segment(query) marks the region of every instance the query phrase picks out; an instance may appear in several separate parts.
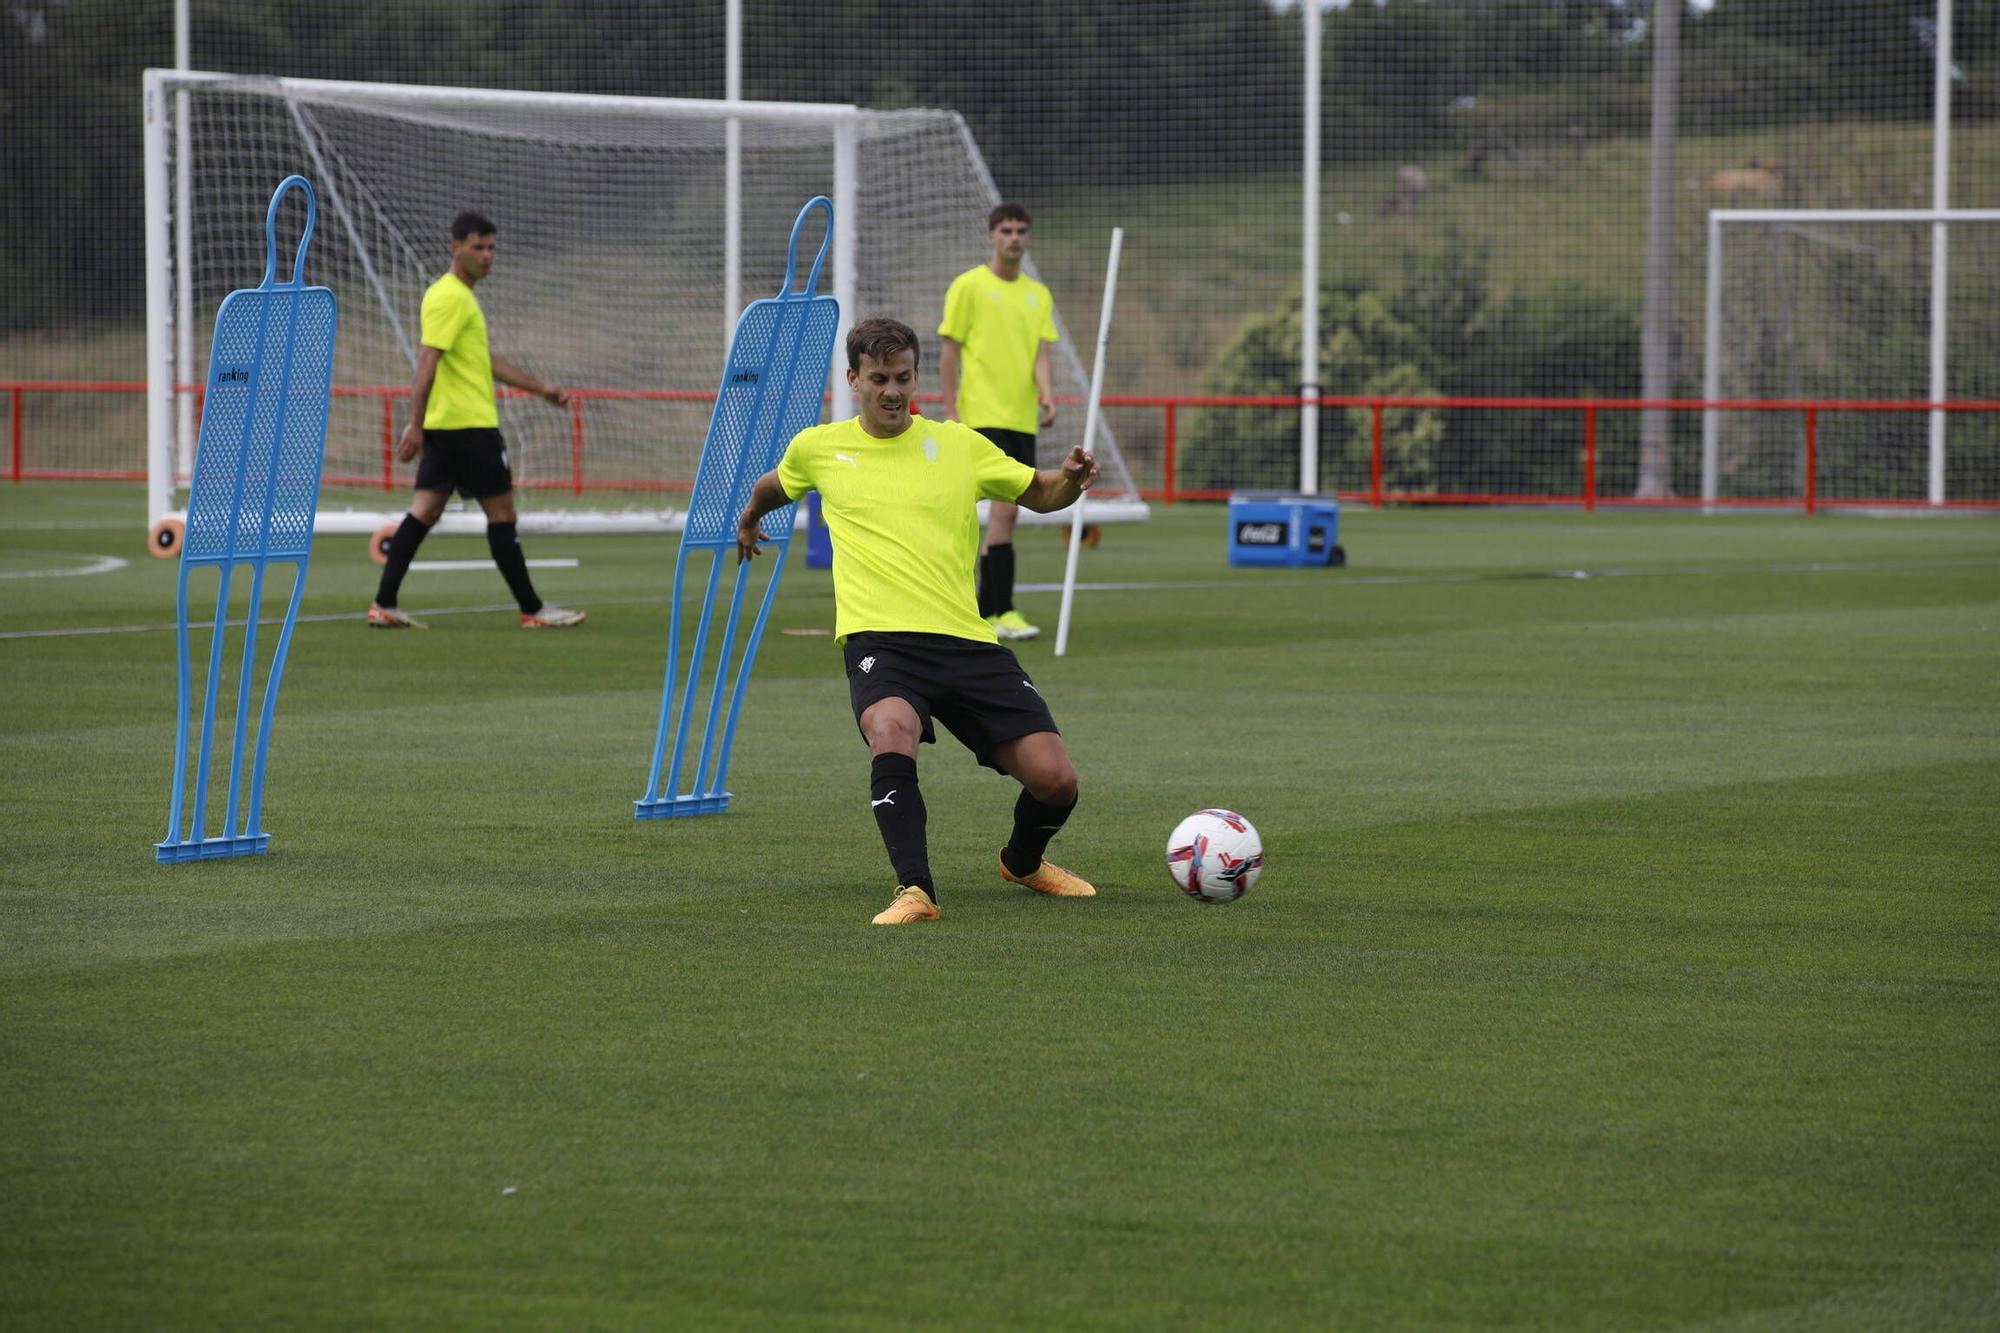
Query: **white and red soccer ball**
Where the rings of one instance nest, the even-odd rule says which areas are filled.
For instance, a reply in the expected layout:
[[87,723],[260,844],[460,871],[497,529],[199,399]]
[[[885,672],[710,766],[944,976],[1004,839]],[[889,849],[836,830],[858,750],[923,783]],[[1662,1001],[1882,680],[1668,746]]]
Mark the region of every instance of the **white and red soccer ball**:
[[1241,897],[1257,881],[1263,862],[1261,839],[1253,826],[1239,813],[1222,809],[1203,809],[1188,816],[1173,831],[1166,846],[1166,865],[1176,884],[1191,897],[1206,903],[1229,902]]

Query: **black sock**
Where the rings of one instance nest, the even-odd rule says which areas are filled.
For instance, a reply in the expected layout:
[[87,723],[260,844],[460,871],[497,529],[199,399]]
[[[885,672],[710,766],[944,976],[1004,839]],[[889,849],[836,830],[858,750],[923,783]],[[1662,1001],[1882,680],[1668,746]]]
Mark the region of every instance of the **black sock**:
[[918,789],[916,760],[909,755],[886,753],[874,756],[871,767],[871,806],[900,887],[915,886],[923,889],[934,901],[938,900],[928,861],[925,805]]
[[398,603],[400,585],[418,548],[431,529],[412,514],[406,514],[390,542],[375,601],[382,608],[395,608]]
[[1012,610],[1014,605],[1015,553],[1012,542],[990,545],[980,558],[980,572],[978,602],[978,612],[982,618]]
[[518,603],[523,615],[533,615],[544,606],[532,584],[525,557],[517,537],[517,522],[489,522],[486,532],[490,553]]
[[1013,830],[1002,857],[1010,873],[1020,877],[1032,874],[1040,865],[1049,842],[1075,809],[1074,799],[1068,806],[1057,807],[1044,804],[1023,788],[1015,806]]

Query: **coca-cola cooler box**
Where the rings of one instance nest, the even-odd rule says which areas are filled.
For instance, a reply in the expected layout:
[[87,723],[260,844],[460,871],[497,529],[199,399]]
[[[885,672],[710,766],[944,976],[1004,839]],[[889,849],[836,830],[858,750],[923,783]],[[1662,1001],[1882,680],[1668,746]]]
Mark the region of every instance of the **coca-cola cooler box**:
[[1228,504],[1230,564],[1304,567],[1344,565],[1345,552],[1338,542],[1339,505],[1334,497],[1261,492],[1233,493]]

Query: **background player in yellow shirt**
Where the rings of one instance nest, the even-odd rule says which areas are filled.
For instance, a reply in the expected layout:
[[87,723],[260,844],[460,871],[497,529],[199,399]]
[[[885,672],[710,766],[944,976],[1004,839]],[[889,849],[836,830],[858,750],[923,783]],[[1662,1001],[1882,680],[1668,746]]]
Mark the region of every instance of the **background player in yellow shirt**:
[[570,627],[582,623],[586,614],[544,603],[535,590],[518,537],[511,471],[499,422],[494,380],[526,390],[560,407],[569,403],[568,393],[512,365],[491,351],[484,314],[472,288],[490,273],[497,251],[497,228],[480,212],[459,213],[451,228],[452,268],[426,291],[421,310],[421,347],[414,381],[412,417],[399,443],[398,456],[403,463],[422,453],[410,508],[390,543],[376,598],[366,614],[369,625],[387,628],[424,628],[423,624],[398,609],[399,587],[421,542],[441,516],[455,490],[478,501],[486,515],[489,550],[518,603],[524,627]]
[[871,319],[857,324],[847,337],[848,380],[861,408],[857,417],[804,430],[792,439],[777,468],[757,479],[738,525],[739,561],[757,555],[761,518],[808,491],[818,489],[835,552],[836,633],[843,647],[854,715],[871,753],[871,806],[898,880],[897,895],[874,923],[901,924],[938,919],[937,890],[928,861],[926,810],[918,787],[916,758],[920,742],[935,742],[933,719],[944,724],[983,764],[1020,781],[1012,832],[1000,855],[1000,877],[1051,897],[1092,897],[1094,886],[1043,856],[1077,802],[1078,777],[1048,707],[1017,660],[977,611],[969,581],[978,546],[977,500],[1006,499],[1043,513],[1067,507],[1097,478],[1097,463],[1079,445],[1056,468],[1039,470],[1009,457],[984,436],[956,422],[913,416],[919,357],[915,332],[892,319]]
[[[1004,202],[990,212],[988,237],[992,252],[988,261],[958,276],[948,288],[939,332],[943,341],[940,370],[947,414],[983,433],[1011,457],[1033,468],[1036,461],[1036,432],[1053,424],[1056,414],[1049,346],[1059,340],[1049,288],[1021,272],[1033,219],[1022,205]],[[1017,505],[997,498],[990,503],[987,536],[979,559],[978,610],[1003,640],[1033,640],[1040,631],[1014,607],[1015,554],[1012,542]]]

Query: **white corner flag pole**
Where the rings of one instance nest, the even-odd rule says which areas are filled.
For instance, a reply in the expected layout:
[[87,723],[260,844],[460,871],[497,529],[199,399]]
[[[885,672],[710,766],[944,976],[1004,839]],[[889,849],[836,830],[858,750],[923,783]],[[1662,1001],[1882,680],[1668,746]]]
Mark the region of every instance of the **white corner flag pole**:
[[[1085,429],[1082,440],[1085,451],[1094,453],[1094,442],[1100,423],[1102,390],[1122,242],[1123,230],[1121,226],[1112,231],[1096,349],[1088,394]],[[1073,507],[1058,627],[1053,655],[1065,656],[1083,531],[1087,496],[1081,496]]]

